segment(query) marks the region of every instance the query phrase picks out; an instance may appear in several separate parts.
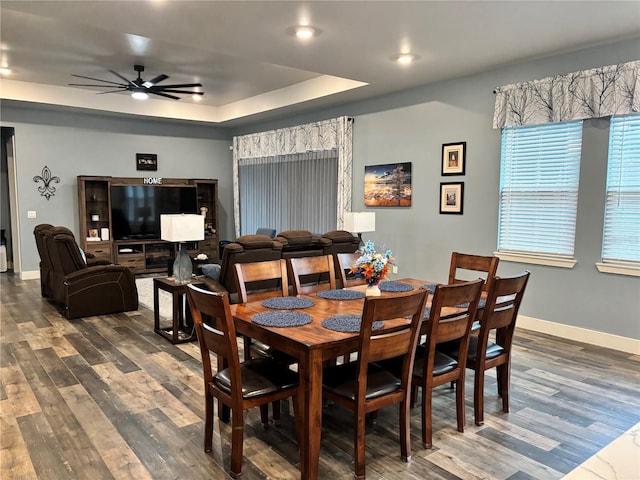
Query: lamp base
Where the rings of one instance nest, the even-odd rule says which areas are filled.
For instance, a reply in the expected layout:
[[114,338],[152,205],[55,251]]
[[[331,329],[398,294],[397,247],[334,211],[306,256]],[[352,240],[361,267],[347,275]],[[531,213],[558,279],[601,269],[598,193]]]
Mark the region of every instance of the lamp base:
[[176,282],[181,283],[185,283],[191,280],[193,272],[193,268],[191,260],[188,255],[186,248],[182,243],[179,247],[179,252],[174,262],[173,269],[173,273]]

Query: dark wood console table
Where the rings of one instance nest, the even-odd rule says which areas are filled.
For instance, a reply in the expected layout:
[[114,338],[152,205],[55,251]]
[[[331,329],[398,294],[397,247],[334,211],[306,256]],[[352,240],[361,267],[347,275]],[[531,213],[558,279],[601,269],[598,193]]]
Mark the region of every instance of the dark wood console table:
[[[186,300],[187,285],[190,284],[198,285],[203,283],[195,278],[186,283],[179,283],[175,281],[173,277],[157,277],[153,279],[154,305],[154,331],[174,344],[190,342],[196,339],[196,335],[191,316]],[[168,327],[160,327],[159,300],[159,290],[165,291],[171,294],[173,304],[172,325]]]

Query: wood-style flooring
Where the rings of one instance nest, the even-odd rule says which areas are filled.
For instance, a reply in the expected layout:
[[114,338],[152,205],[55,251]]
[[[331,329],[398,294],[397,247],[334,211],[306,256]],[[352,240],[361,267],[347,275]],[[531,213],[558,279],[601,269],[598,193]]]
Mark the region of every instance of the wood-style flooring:
[[[11,275],[1,274],[0,417],[0,478],[5,479],[229,479],[230,424],[215,422],[213,453],[203,453],[203,386],[197,342],[175,346],[153,332],[153,312],[141,307],[139,311],[67,321],[51,303],[41,298],[38,280],[22,281]],[[377,423],[366,428],[367,479],[493,479],[502,480],[559,479],[640,420],[639,357],[519,329],[515,335],[510,414],[502,414],[493,372],[486,377],[484,426],[473,425],[472,372],[467,377],[467,422],[464,434],[455,430],[455,393],[446,386],[437,389],[433,403],[434,449],[421,448],[419,405],[412,414],[412,461],[407,464],[400,460],[396,407],[380,411]],[[299,479],[299,460],[290,405],[284,403],[281,424],[264,430],[257,410],[246,415],[243,479]],[[324,409],[319,477],[333,480],[353,478],[352,414],[334,405]]]

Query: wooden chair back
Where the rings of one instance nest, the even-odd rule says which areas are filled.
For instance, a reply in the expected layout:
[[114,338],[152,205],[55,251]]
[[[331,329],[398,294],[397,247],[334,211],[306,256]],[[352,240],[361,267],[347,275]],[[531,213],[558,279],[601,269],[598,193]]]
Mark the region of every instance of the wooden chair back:
[[323,256],[308,257],[288,258],[287,262],[293,286],[293,291],[294,295],[309,293],[313,293],[318,291],[336,289],[336,282],[333,255],[321,255]]
[[339,288],[345,288],[353,286],[362,285],[367,283],[365,278],[356,278],[354,274],[350,274],[351,267],[353,266],[361,254],[357,251],[352,253],[340,253],[336,254],[336,267],[340,284]]
[[[236,286],[240,303],[245,303],[249,301],[255,301],[278,296],[289,296],[289,287],[286,264],[284,259],[266,261],[245,263],[238,263],[234,265]],[[279,288],[267,290],[262,289],[258,290],[251,290],[251,284],[266,280],[275,280]]]
[[[240,373],[240,364],[236,333],[227,295],[205,290],[193,285],[188,285],[187,298],[191,311],[200,348],[204,375],[205,391],[212,382],[213,373],[210,352],[214,352],[218,358],[218,369],[229,368],[233,392],[231,396],[242,399],[242,385]],[[207,322],[203,322],[203,316],[207,318]]]
[[[477,272],[484,273],[485,283],[483,291],[488,292],[495,277],[498,268],[499,258],[494,256],[483,256],[456,252],[452,252],[451,259],[448,283],[450,285],[467,282],[478,277]],[[460,274],[459,270],[470,272],[474,272],[475,278],[467,274],[467,278],[463,278]]]
[[[428,294],[427,290],[418,290],[404,294],[400,294],[388,297],[366,297],[363,312],[359,337],[358,362],[358,390],[355,397],[360,401],[364,400],[367,387],[367,375],[369,363],[378,362],[389,358],[404,357],[404,361],[402,373],[402,389],[406,391],[409,386],[417,342],[423,317]],[[388,333],[377,333],[372,327],[374,322],[403,317],[411,317],[411,322],[401,329]]]
[[[477,337],[470,339],[470,347],[467,362],[467,367],[474,370],[474,416],[476,425],[482,425],[484,421],[484,385],[485,371],[495,367],[498,393],[502,398],[503,412],[509,412],[509,394],[511,349],[517,316],[530,274],[528,270],[521,274],[510,277],[496,277],[487,296],[486,304],[480,317],[480,328]],[[489,347],[489,335],[495,330],[495,343]]]

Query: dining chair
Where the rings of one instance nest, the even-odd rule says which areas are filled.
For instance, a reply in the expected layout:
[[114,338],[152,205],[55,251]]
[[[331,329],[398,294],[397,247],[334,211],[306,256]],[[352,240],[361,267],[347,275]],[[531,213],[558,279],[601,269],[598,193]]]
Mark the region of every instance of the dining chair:
[[[509,413],[510,368],[511,362],[511,348],[518,312],[530,274],[529,270],[518,275],[510,277],[496,277],[488,294],[485,306],[480,317],[480,329],[478,335],[470,335],[467,357],[467,368],[474,370],[474,417],[476,425],[482,425],[484,421],[484,385],[485,371],[492,368],[496,367],[498,393],[502,399],[503,412]],[[449,354],[452,358],[457,359],[459,350],[453,349]],[[493,331],[495,335],[495,343],[489,341],[489,336]]]
[[[484,292],[488,292],[498,269],[499,258],[495,256],[483,256],[456,252],[452,252],[448,282],[449,285],[466,282],[478,278],[477,272],[484,273],[485,283],[483,289]],[[468,278],[464,279],[459,275],[466,270]],[[475,272],[475,277],[467,272]]]
[[353,253],[342,253],[336,254],[336,268],[338,271],[338,277],[340,281],[340,287],[343,288],[360,285],[366,285],[366,280],[364,277],[356,279],[355,274],[350,274],[351,267],[355,264],[357,260],[361,255],[358,251]]
[[[205,290],[193,285],[189,285],[187,291],[188,302],[191,310],[199,343],[203,368],[205,399],[205,421],[204,448],[205,452],[211,452],[213,440],[213,418],[214,398],[230,409],[232,426],[231,451],[231,475],[234,479],[241,475],[243,454],[244,411],[258,405],[261,409],[261,420],[264,426],[268,426],[264,413],[269,403],[292,397],[295,418],[299,410],[297,404],[298,376],[285,365],[270,358],[258,358],[240,362],[235,328],[227,295]],[[217,355],[217,374],[212,371],[211,351]],[[228,421],[228,416],[221,416],[222,420]]]
[[[450,285],[438,285],[435,289],[428,317],[424,323],[420,333],[427,336],[426,342],[417,349],[412,381],[411,402],[414,406],[418,388],[422,388],[422,441],[425,448],[432,448],[432,396],[434,387],[453,382],[456,387],[456,411],[458,432],[463,432],[465,423],[465,381],[466,359],[472,322],[476,316],[477,308],[484,282],[481,278],[474,281]],[[450,342],[458,340],[458,360],[437,350],[436,347],[439,343]]]
[[[268,298],[289,296],[289,286],[285,259],[267,261],[243,263],[236,263],[234,266],[236,289],[240,303],[263,300]],[[290,365],[298,361],[292,357],[279,351],[264,343],[246,336],[243,339],[245,361],[254,358],[272,358],[285,365]],[[276,423],[280,420],[280,401],[273,403],[273,418]]]
[[287,258],[287,264],[292,282],[294,295],[313,293],[323,290],[332,290],[336,289],[336,281],[333,255],[321,255],[323,256]]
[[[407,462],[411,459],[409,423],[410,423],[409,391],[418,335],[422,321],[428,293],[425,289],[391,296],[366,297],[360,324],[358,343],[358,361],[328,367],[323,370],[323,397],[354,412],[354,442],[355,474],[358,479],[365,479],[365,420],[366,414],[394,404],[399,404],[401,458]],[[378,333],[374,328],[374,323],[404,317],[412,319],[399,329]],[[399,377],[376,365],[379,361],[397,356],[402,362],[402,367]]]

